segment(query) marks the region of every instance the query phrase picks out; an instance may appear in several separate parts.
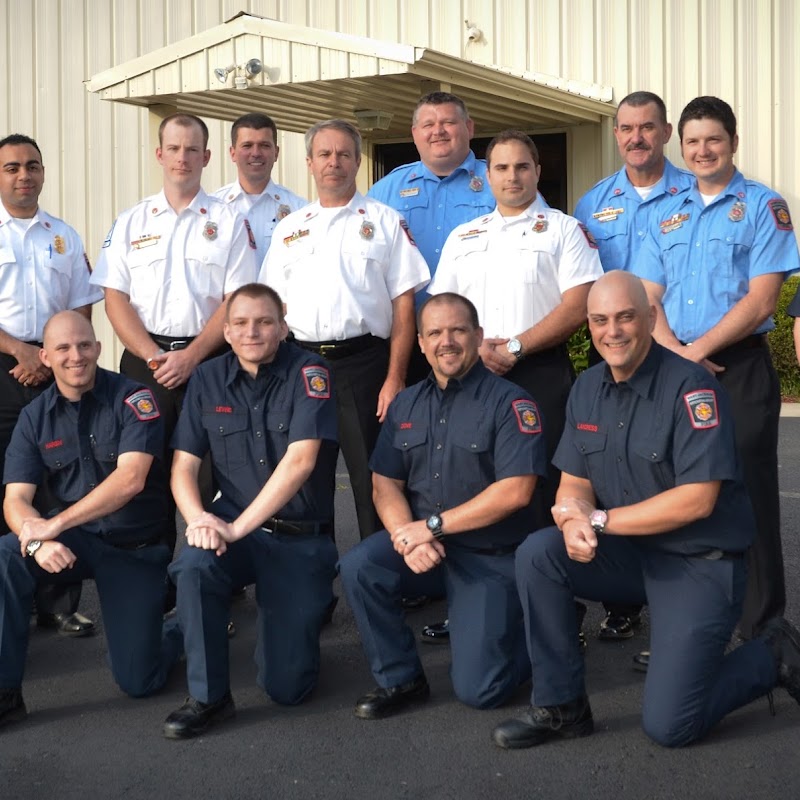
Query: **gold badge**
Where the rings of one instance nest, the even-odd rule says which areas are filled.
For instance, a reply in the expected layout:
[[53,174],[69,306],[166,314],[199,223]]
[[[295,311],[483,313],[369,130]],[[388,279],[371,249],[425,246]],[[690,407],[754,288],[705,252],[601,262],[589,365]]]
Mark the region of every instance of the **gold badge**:
[[548,228],[548,223],[546,219],[540,214],[532,227],[533,233],[539,233],[546,232]]
[[367,240],[373,239],[374,235],[374,224],[367,220],[363,220],[359,233],[362,239]]
[[54,250],[59,254],[63,255],[66,251],[64,237],[57,235],[54,238]]

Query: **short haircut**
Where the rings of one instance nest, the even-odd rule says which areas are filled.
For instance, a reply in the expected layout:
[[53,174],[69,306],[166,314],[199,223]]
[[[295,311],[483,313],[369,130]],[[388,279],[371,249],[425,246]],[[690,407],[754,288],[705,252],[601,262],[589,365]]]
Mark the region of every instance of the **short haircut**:
[[242,286],[233,291],[227,300],[225,312],[225,321],[228,322],[230,317],[230,308],[234,301],[239,297],[244,296],[252,299],[269,298],[276,306],[278,313],[278,318],[281,323],[284,319],[283,302],[278,292],[270,286],[260,283],[253,282]]
[[201,132],[203,139],[203,148],[207,149],[209,134],[207,125],[198,116],[186,113],[179,112],[164,118],[160,124],[158,131],[159,146],[163,147],[163,133],[167,125],[172,122],[182,127],[190,127],[197,126]]
[[[661,123],[667,125],[667,111],[666,106],[662,98],[654,93],[647,91],[636,91],[625,96],[618,104],[618,109],[624,105],[635,107],[641,107],[650,104],[654,104],[658,108]],[[614,126],[617,127],[618,123],[617,114],[614,115]]]
[[485,155],[487,166],[491,166],[491,155],[494,149],[497,145],[515,141],[524,145],[529,151],[536,166],[540,164],[538,149],[531,137],[521,131],[515,130],[505,130],[493,138],[487,147]]
[[273,135],[273,141],[277,144],[278,132],[276,124],[270,117],[264,114],[254,112],[246,114],[235,120],[231,128],[231,142],[232,146],[236,147],[238,132],[240,128],[245,128],[257,130],[270,129]]
[[451,93],[439,91],[435,91],[422,96],[418,101],[413,112],[412,119],[412,126],[416,125],[418,121],[418,113],[420,108],[425,105],[435,105],[452,104],[457,107],[464,122],[467,122],[470,118],[466,105],[462,99]]
[[11,134],[0,140],[0,148],[7,146],[30,145],[39,153],[40,159],[42,159],[42,153],[36,141],[32,138],[26,135],[20,134]]
[[711,96],[701,96],[690,101],[682,111],[678,125],[679,141],[683,141],[683,130],[687,122],[692,120],[711,119],[720,122],[729,136],[732,142],[737,132],[737,123],[735,115],[729,104],[719,98]]
[[306,153],[309,158],[312,156],[314,137],[320,132],[324,130],[336,130],[349,136],[354,141],[356,158],[360,158],[362,150],[362,137],[357,127],[347,121],[340,119],[331,119],[316,123],[305,133],[305,143]]
[[478,314],[476,307],[469,299],[462,295],[451,292],[445,292],[427,298],[419,309],[417,315],[417,330],[421,336],[423,333],[421,325],[423,313],[428,306],[447,305],[460,305],[466,310],[473,328],[477,329],[480,325]]

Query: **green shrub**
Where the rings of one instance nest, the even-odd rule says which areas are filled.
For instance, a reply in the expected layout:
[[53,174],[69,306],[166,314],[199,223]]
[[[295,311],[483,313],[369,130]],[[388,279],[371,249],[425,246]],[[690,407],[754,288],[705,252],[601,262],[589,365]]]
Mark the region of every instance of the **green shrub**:
[[780,380],[781,392],[784,397],[800,398],[800,371],[795,350],[793,336],[793,329],[794,319],[786,314],[786,308],[793,298],[800,283],[800,278],[794,277],[786,281],[782,287],[774,317],[776,328],[769,333],[769,342],[775,367]]

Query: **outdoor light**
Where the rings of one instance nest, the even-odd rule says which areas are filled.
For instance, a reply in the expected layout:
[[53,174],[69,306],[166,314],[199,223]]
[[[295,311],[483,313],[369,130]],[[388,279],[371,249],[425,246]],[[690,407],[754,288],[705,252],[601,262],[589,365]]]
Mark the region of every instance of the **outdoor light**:
[[264,68],[261,60],[254,58],[243,64],[238,65],[232,64],[224,68],[220,67],[213,70],[215,76],[220,83],[226,84],[231,73],[235,73],[234,80],[234,87],[237,89],[244,89],[248,88],[248,81],[262,72]]
[[387,130],[391,123],[393,116],[392,112],[365,109],[367,110],[355,110],[354,113],[360,129],[368,131],[371,130]]

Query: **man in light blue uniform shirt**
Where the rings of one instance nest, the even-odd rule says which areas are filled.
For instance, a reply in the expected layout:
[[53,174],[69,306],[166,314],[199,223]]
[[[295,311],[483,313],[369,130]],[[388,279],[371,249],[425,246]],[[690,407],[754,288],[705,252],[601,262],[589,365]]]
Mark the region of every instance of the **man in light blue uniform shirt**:
[[739,631],[742,638],[753,638],[768,619],[782,614],[786,605],[780,527],[777,460],[780,389],[765,334],[774,327],[772,317],[784,278],[800,269],[800,258],[787,203],[775,191],[742,175],[732,162],[738,146],[735,117],[729,105],[715,96],[692,99],[682,113],[678,128],[684,160],[695,176],[692,188],[663,204],[643,246],[635,271],[642,279],[658,314],[654,336],[661,344],[712,371],[729,392],[745,482],[756,515],[757,533],[748,558],[748,583]]
[[[579,200],[574,215],[589,229],[597,244],[604,272],[619,269],[632,272],[640,248],[649,227],[648,221],[663,203],[690,186],[692,182],[691,172],[675,167],[664,155],[664,147],[672,136],[672,125],[667,122],[666,106],[658,95],[647,91],[636,91],[620,100],[615,118],[614,134],[624,166],[617,172],[601,180]],[[631,638],[639,621],[640,607],[609,605],[597,637],[607,641]],[[592,346],[589,359],[591,365],[601,360]]]

